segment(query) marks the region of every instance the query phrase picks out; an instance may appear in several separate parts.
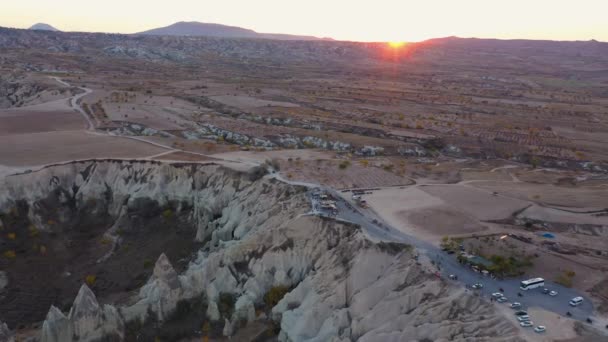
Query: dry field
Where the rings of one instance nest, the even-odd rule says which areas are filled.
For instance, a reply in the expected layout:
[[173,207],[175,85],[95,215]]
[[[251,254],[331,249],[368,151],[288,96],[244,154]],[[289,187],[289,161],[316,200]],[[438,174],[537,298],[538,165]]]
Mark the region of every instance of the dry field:
[[0,136],[16,135],[23,134],[43,132],[59,131],[80,130],[86,128],[85,123],[81,115],[71,110],[57,111],[41,111],[21,109],[22,110],[6,110],[0,111]]
[[0,136],[0,163],[9,166],[35,166],[65,161],[98,158],[142,158],[160,153],[167,150],[144,143],[128,139],[91,134],[84,131],[65,131],[61,132],[50,132],[20,135]]

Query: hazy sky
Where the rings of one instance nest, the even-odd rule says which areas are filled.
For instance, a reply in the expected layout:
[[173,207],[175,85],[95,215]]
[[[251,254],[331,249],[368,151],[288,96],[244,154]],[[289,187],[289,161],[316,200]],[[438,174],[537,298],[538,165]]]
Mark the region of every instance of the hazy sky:
[[66,31],[90,31],[132,33],[171,24],[178,21],[196,21],[220,23],[253,29],[259,32],[304,34],[348,40],[373,41],[416,41],[429,38],[449,36],[570,40],[584,40],[593,39],[608,41],[608,0],[255,0],[100,0],[96,1],[76,0],[2,0],[0,7],[0,26],[26,28],[37,22],[44,22]]

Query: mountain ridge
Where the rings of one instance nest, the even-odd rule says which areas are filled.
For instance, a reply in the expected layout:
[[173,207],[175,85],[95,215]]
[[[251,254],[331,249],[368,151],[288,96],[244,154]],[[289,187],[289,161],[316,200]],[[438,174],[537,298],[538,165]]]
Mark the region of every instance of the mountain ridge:
[[311,36],[274,33],[260,33],[253,30],[240,27],[214,23],[207,23],[192,21],[189,22],[181,21],[164,27],[156,28],[136,33],[134,35],[148,35],[171,36],[204,36],[230,38],[255,38],[266,39],[289,40],[334,40],[330,38],[322,38]]
[[61,31],[51,25],[44,23],[36,23],[29,28],[29,30],[35,30],[52,31],[59,32]]

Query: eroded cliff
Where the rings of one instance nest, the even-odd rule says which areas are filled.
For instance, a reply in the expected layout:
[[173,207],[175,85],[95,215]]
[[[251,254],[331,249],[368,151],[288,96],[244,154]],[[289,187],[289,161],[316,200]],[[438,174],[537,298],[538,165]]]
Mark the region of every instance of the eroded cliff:
[[[249,339],[277,338],[282,341],[454,341],[519,340],[518,331],[484,302],[452,288],[417,265],[408,245],[370,241],[358,226],[307,215],[310,209],[304,188],[290,185],[257,174],[237,172],[216,165],[166,164],[147,162],[107,161],[71,163],[7,178],[0,192],[0,210],[3,230],[16,233],[15,239],[5,241],[5,249],[14,251],[14,258],[3,258],[2,267],[7,269],[8,284],[5,291],[18,297],[25,280],[15,270],[27,270],[22,260],[55,259],[56,275],[47,274],[48,283],[59,288],[58,296],[42,301],[48,311],[39,336],[42,341],[87,340],[174,340],[195,337],[239,336],[245,330]],[[1,314],[13,329],[23,317],[31,317],[21,311],[21,315]],[[21,310],[18,302],[1,299],[2,312]],[[71,306],[60,301],[76,296]],[[156,263],[142,257],[153,253]]]

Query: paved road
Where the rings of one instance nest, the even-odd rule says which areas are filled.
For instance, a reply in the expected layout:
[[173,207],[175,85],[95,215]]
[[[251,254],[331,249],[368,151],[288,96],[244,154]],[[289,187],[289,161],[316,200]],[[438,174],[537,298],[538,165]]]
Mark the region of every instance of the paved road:
[[[448,255],[437,246],[400,231],[390,226],[371,210],[357,207],[344,200],[335,190],[318,187],[324,191],[330,193],[337,199],[336,204],[339,210],[336,218],[360,225],[371,238],[380,240],[406,243],[415,247],[419,253],[434,261],[442,278],[447,279],[450,274],[458,275],[458,281],[448,280],[467,286],[477,283],[481,283],[485,286],[480,290],[468,290],[489,300],[491,293],[498,292],[501,287],[509,301],[501,305],[507,305],[512,302],[521,302],[524,309],[531,307],[539,307],[554,312],[563,316],[568,312],[572,313],[572,318],[584,321],[593,315],[593,305],[589,299],[573,289],[567,288],[549,281],[545,281],[545,287],[558,292],[557,296],[553,297],[543,294],[540,288],[524,291],[519,289],[520,282],[524,278],[500,280],[484,276],[461,264],[457,260],[455,255]],[[584,303],[576,307],[572,307],[568,304],[569,300],[578,296],[585,297]],[[317,210],[315,214],[331,216],[328,212]],[[313,205],[318,207],[317,200],[311,197]],[[522,297],[518,297],[518,293],[522,293]]]

